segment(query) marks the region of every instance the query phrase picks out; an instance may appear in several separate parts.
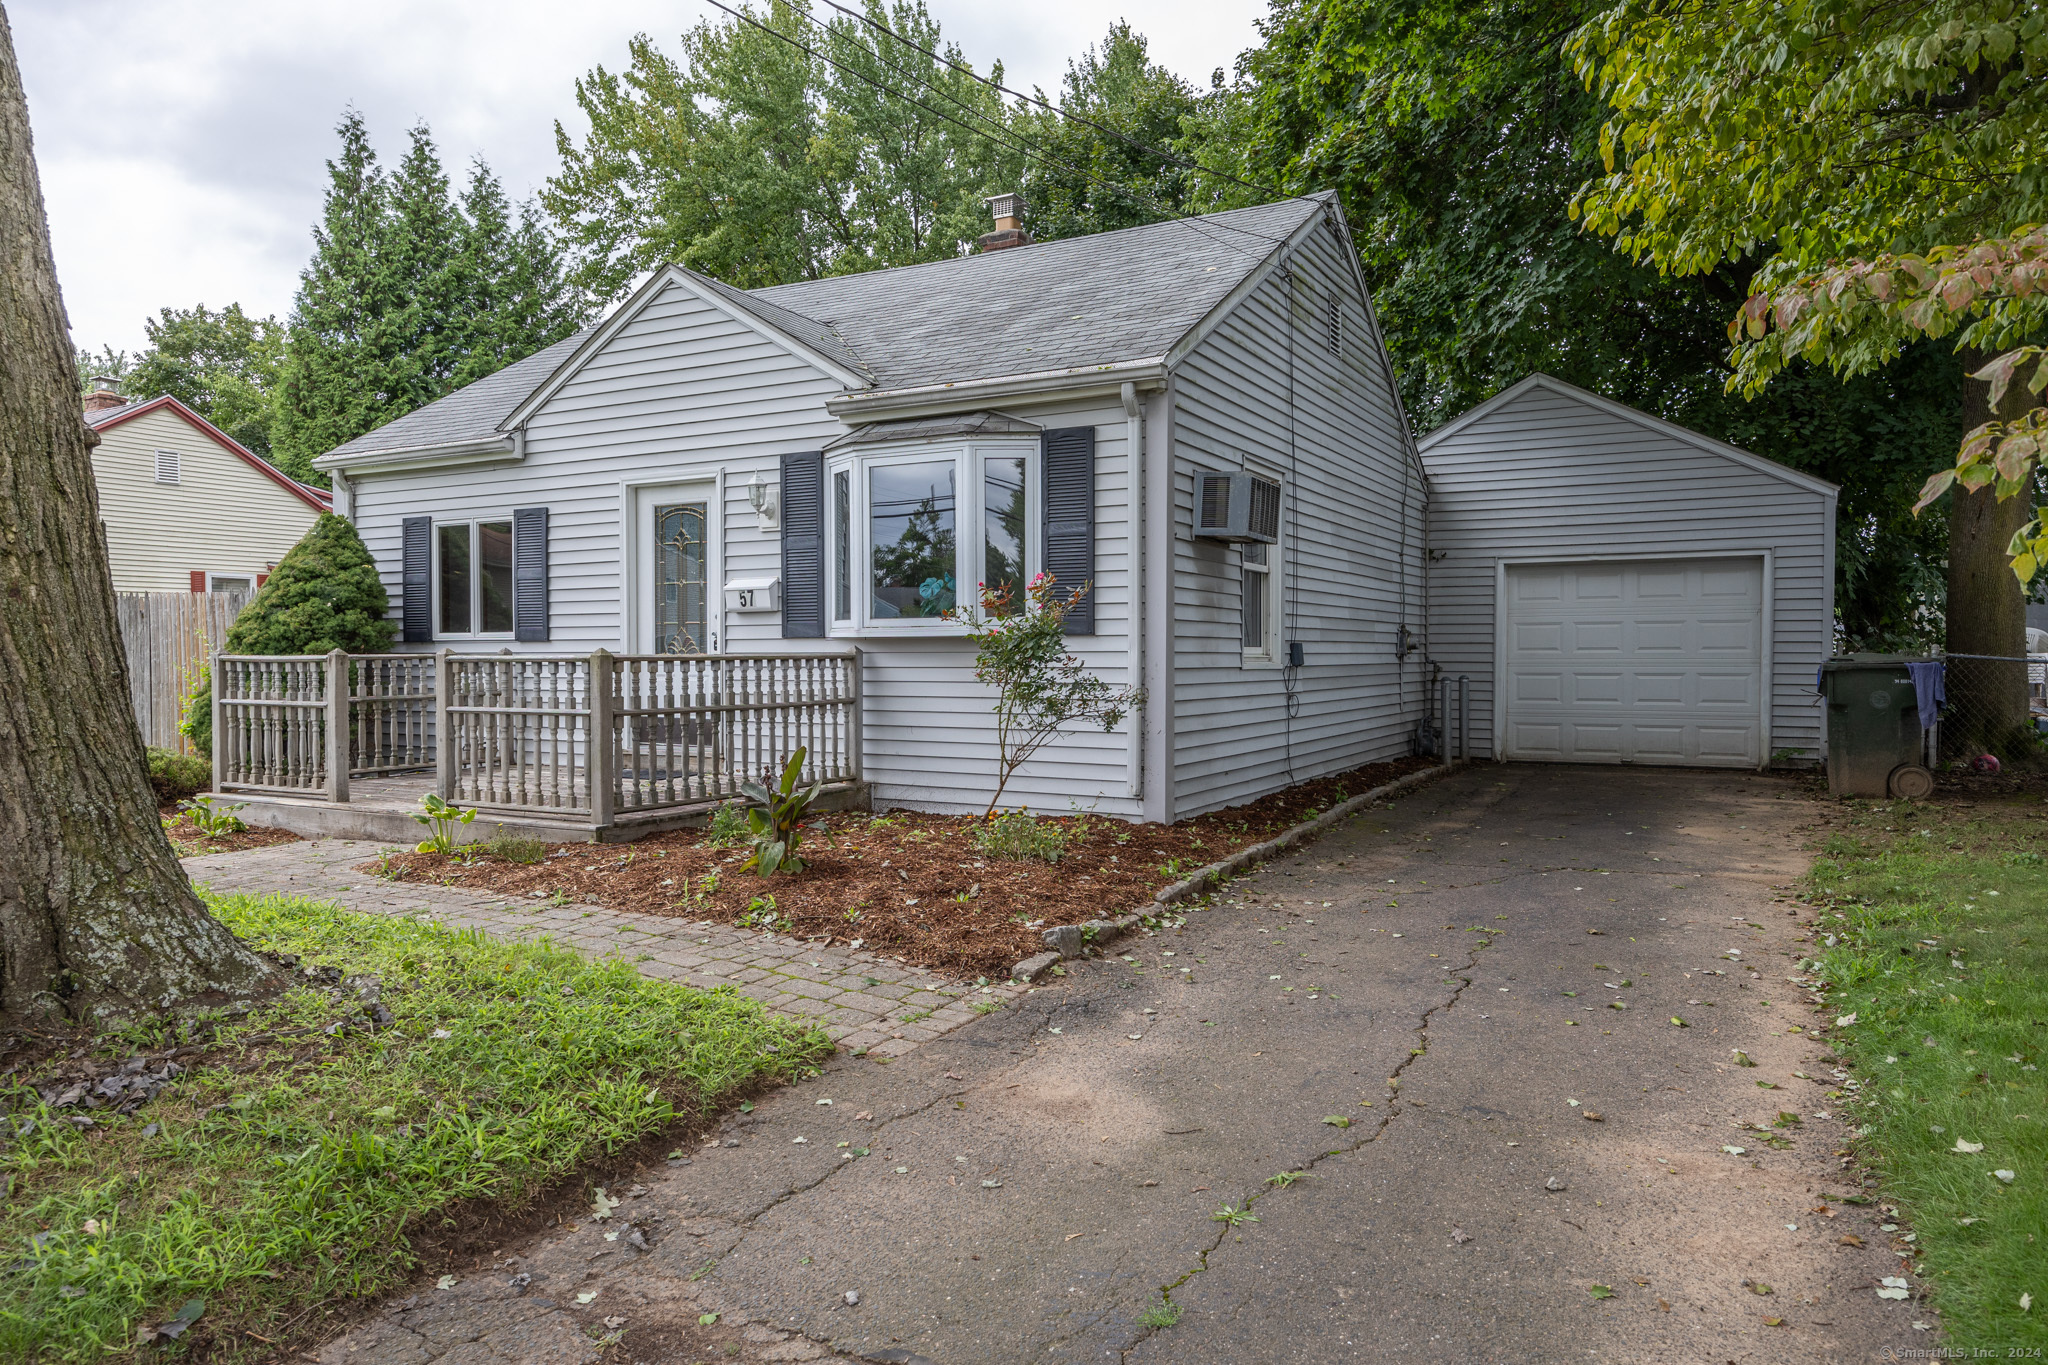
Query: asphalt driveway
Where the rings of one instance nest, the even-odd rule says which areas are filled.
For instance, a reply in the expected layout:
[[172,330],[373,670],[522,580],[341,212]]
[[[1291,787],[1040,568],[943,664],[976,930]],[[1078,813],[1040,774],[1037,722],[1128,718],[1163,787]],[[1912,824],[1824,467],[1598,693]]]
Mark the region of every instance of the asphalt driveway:
[[[936,1362],[1236,1362],[1853,1361],[1935,1344],[1915,1303],[1877,1300],[1876,1280],[1898,1271],[1875,1204],[1855,1205],[1816,1018],[1794,984],[1802,914],[1786,900],[1815,809],[1794,782],[1752,775],[1477,765],[1363,816],[1241,882],[1179,929],[1134,940],[1009,1007],[888,1064],[842,1057],[821,1080],[780,1092],[655,1177],[628,1210],[649,1233],[645,1250],[603,1241],[599,1226],[559,1230],[524,1251],[525,1294],[594,1334],[606,1316],[625,1321],[627,1359],[694,1359],[679,1333],[708,1313],[756,1324],[758,1359],[801,1359],[818,1350],[798,1332],[857,1358]],[[442,1358],[412,1335],[322,1354],[361,1365]],[[483,1286],[440,1302],[490,1316],[501,1291]],[[1162,1289],[1180,1316],[1162,1326]]]

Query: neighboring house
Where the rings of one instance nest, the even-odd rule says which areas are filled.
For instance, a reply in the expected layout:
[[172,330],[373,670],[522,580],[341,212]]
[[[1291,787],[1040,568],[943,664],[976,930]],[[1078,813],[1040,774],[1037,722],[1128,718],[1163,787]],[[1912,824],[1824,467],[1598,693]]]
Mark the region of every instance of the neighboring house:
[[86,397],[84,419],[99,439],[92,455],[101,518],[105,527],[114,586],[118,592],[197,592],[254,589],[329,505],[327,493],[291,480],[170,395],[133,403],[104,388]]
[[[1145,704],[1113,734],[1076,733],[1044,751],[1010,784],[1008,800],[1035,808],[1167,821],[1239,803],[1299,781],[1410,753],[1440,668],[1426,652],[1425,544],[1431,496],[1336,198],[1328,194],[1040,245],[1005,231],[958,259],[743,292],[676,266],[661,270],[600,324],[317,459],[381,567],[408,649],[491,653],[863,651],[863,771],[876,805],[978,811],[994,783],[991,695],[973,676],[973,647],[942,613],[981,582],[1020,582],[1041,570],[1092,589],[1071,624],[1074,650],[1099,677],[1144,688]],[[1590,544],[1624,544],[1640,510],[1586,493],[1579,512],[1612,521]],[[1540,527],[1502,543],[1510,554],[1572,558],[1580,530],[1558,513],[1555,539],[1537,555]],[[1485,476],[1502,499],[1529,498],[1543,472],[1497,462]],[[1723,458],[1723,477],[1752,471]]]
[[1810,762],[1822,756],[1825,728],[1815,669],[1832,651],[1836,487],[1539,373],[1425,436],[1420,446],[1430,482],[1430,652],[1448,673],[1471,676],[1474,749],[1503,759],[1757,767],[1785,751]]

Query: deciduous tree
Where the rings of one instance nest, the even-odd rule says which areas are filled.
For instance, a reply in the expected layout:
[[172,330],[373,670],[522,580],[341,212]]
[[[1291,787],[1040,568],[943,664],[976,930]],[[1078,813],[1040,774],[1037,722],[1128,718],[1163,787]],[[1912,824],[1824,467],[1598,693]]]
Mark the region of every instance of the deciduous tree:
[[140,733],[134,720],[90,457],[91,435],[80,418],[75,366],[53,263],[20,75],[5,14],[0,11],[0,528],[0,811],[0,1015],[26,1025],[141,1017],[248,996],[268,982],[271,970],[201,907],[157,820]]

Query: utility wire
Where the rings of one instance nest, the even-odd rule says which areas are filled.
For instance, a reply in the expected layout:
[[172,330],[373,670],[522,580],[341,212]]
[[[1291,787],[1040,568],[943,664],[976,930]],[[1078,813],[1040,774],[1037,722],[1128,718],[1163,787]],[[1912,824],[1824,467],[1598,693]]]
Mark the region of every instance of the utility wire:
[[[1185,214],[1126,185],[1102,179],[1087,170],[1053,157],[1005,127],[1001,133],[971,127],[946,113],[845,64],[719,0],[708,0],[715,8],[819,60],[885,94],[899,98],[968,133],[986,137],[1080,177],[1101,188],[1124,195],[1164,217],[1181,221],[1224,248],[1260,254],[1217,238],[1197,215]],[[1212,221],[1206,225],[1226,229],[1276,246],[1285,241],[1232,224]],[[953,103],[996,127],[1003,127],[954,99]],[[878,55],[877,59],[900,71]],[[805,16],[813,25],[819,22]]]
[[1307,200],[1307,196],[1286,194],[1275,187],[1256,183],[1230,173],[1201,165],[1198,161],[1155,147],[1133,138],[1114,128],[1054,105],[1035,95],[1027,95],[980,75],[970,67],[954,62],[899,35],[887,26],[832,0],[824,0],[830,7],[866,26],[987,87],[1037,106],[1068,120],[1097,130],[1137,150],[1199,173],[1225,179],[1262,193]]

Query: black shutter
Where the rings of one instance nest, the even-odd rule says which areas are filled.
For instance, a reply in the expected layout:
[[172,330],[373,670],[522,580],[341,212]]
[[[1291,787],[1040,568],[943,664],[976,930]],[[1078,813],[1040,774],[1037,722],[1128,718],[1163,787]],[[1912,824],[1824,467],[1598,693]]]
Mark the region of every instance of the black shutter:
[[1091,427],[1046,430],[1042,435],[1043,495],[1043,568],[1054,577],[1056,597],[1071,604],[1075,592],[1090,589],[1065,617],[1065,634],[1095,635],[1095,595],[1092,589],[1095,572],[1094,482],[1095,430]]
[[549,508],[519,508],[513,511],[514,609],[515,640],[541,643],[549,639],[549,573],[548,550]]
[[823,453],[809,452],[782,456],[780,499],[782,579],[782,638],[821,638],[825,636],[824,490]]
[[430,643],[433,639],[432,601],[432,519],[428,517],[407,517],[402,522],[402,641],[409,643]]

